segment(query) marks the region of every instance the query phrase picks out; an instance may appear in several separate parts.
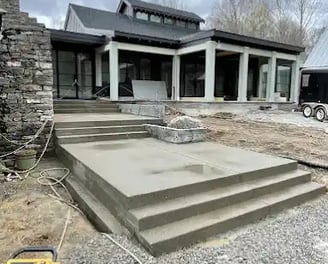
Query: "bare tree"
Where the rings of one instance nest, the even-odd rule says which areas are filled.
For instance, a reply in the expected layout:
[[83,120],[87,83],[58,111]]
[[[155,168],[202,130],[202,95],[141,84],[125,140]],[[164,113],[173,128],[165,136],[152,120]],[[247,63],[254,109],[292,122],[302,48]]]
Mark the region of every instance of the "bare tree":
[[319,13],[323,0],[251,0],[247,1],[243,0],[218,0],[213,7],[213,12],[208,18],[207,22],[208,26],[230,32],[244,34],[257,37],[264,38],[296,45],[302,45],[309,46],[313,45],[313,39],[316,39],[320,28],[317,24]]
[[245,17],[249,11],[253,1],[252,0],[248,1],[240,0],[223,0],[217,2],[214,6],[211,14],[208,19],[208,25],[215,28],[227,31],[234,33],[238,33],[243,34],[244,32],[244,24],[243,24]]
[[296,8],[293,8],[295,15],[297,21],[299,26],[299,30],[300,38],[302,39],[302,43],[305,43],[307,40],[307,34],[310,29],[313,25],[316,19],[315,18],[318,13],[320,7],[323,1],[319,0],[294,0],[294,7]]

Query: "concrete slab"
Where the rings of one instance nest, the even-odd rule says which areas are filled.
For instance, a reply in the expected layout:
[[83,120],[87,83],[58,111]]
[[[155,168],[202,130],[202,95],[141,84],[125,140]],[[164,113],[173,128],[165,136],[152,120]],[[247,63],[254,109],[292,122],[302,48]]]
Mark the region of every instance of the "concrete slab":
[[[94,121],[99,121],[124,120],[146,120],[153,119],[150,117],[140,116],[131,114],[115,113],[75,113],[73,114],[55,114],[55,121],[56,123],[61,122],[73,122]],[[154,118],[155,121],[158,118]]]
[[67,151],[108,182],[127,197],[132,197],[196,183],[206,182],[210,180],[272,167],[283,165],[293,164],[294,162],[284,159],[278,158],[208,142],[198,143],[187,145],[176,145],[163,142],[151,138],[149,139],[126,140],[107,142],[97,142],[78,144],[61,145],[61,147]]

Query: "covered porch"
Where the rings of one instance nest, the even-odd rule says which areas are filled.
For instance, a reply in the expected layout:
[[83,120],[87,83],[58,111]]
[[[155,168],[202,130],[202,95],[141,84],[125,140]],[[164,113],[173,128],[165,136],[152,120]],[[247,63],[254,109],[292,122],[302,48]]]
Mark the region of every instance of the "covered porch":
[[[91,99],[100,96],[110,97],[111,101],[162,101],[206,102],[230,102],[245,103],[249,102],[286,103],[297,103],[299,94],[299,82],[300,54],[303,48],[217,31],[201,31],[202,36],[192,36],[187,39],[177,40],[162,39],[117,32],[110,38],[90,35],[65,32],[59,33],[74,35],[75,39],[71,37],[70,42],[80,45],[74,45],[75,54],[71,53],[70,46],[65,35],[65,41],[54,40],[54,60],[56,64],[54,73],[56,97],[60,99],[65,98]],[[70,96],[61,96],[66,91]]]

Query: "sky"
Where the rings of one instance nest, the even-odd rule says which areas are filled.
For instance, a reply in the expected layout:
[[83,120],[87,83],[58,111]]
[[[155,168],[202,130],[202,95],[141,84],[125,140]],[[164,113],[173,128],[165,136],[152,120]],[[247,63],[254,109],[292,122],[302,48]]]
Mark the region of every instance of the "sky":
[[[119,0],[21,0],[21,11],[29,12],[31,17],[37,17],[39,22],[46,24],[47,27],[54,28],[58,28],[62,23],[65,19],[67,8],[69,3],[73,3],[111,11],[116,11],[117,5],[118,7]],[[185,0],[188,10],[192,11],[205,18],[208,16],[215,0]]]

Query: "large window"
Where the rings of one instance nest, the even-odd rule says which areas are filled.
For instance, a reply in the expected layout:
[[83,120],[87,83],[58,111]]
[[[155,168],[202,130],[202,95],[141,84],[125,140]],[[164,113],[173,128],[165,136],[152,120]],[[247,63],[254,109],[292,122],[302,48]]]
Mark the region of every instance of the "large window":
[[275,101],[290,101],[291,95],[291,84],[292,66],[292,62],[283,60],[277,60],[276,84],[275,91]]
[[266,95],[268,79],[268,58],[251,55],[249,59],[248,78],[247,93],[247,97],[248,101],[265,101],[266,99]]
[[181,57],[181,82],[180,89],[181,89],[180,93],[181,97],[204,97],[205,93],[205,52],[199,52],[197,53],[189,54]]
[[216,59],[217,61],[216,65],[215,86],[215,97],[222,99],[225,101],[236,101],[238,97],[238,90],[239,70],[240,54],[236,53],[229,52],[223,51],[217,51],[217,55]]
[[164,56],[153,54],[144,53],[127,51],[121,51],[119,54],[120,76],[119,93],[120,96],[133,96],[132,80],[142,80],[165,81],[169,96],[171,95],[172,83],[172,57],[168,56]]

